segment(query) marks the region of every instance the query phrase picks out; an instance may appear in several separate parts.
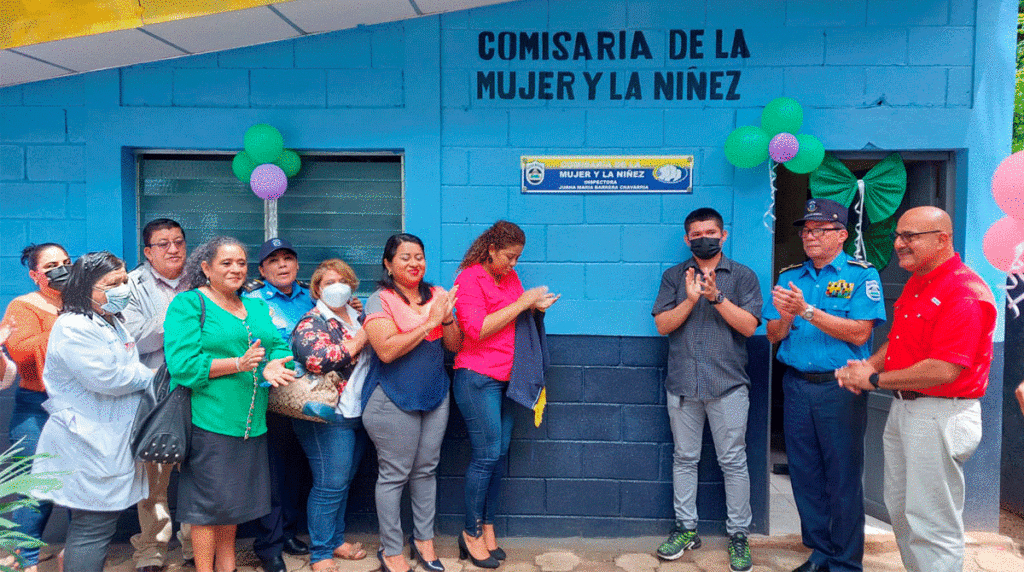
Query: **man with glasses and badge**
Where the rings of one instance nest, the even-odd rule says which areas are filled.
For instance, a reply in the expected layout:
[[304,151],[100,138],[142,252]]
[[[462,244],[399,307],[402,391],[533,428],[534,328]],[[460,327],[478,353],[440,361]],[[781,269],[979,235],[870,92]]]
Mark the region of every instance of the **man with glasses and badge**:
[[[142,230],[143,253],[146,260],[128,275],[130,297],[128,305],[123,311],[125,326],[135,340],[141,362],[151,369],[158,369],[164,362],[164,321],[169,303],[176,293],[186,259],[186,242],[184,232],[179,223],[166,217],[148,222]],[[166,568],[167,546],[172,534],[172,526],[167,497],[167,492],[172,466],[154,463],[146,463],[149,485],[149,497],[137,504],[141,532],[130,539],[135,549],[134,558],[137,572],[160,572]],[[182,543],[183,558],[187,561],[193,558],[188,525],[183,523],[179,538]]]
[[784,376],[784,433],[793,493],[800,517],[803,544],[813,550],[807,561],[793,572],[862,571],[865,520],[862,479],[864,456],[863,446],[867,415],[867,397],[843,390],[836,382],[834,371],[849,361],[869,357],[872,329],[885,320],[885,310],[878,272],[868,263],[848,256],[842,249],[847,237],[847,207],[828,199],[807,200],[804,217],[796,221],[808,261],[782,269],[778,282],[763,310],[769,341],[780,344],[777,359],[787,366]]
[[885,345],[867,359],[852,360],[835,372],[840,385],[859,395],[880,387],[894,392],[883,436],[884,460],[884,498],[905,568],[910,572],[960,572],[964,565],[964,536],[963,513],[965,495],[964,464],[980,443],[982,428],[980,398],[985,395],[993,352],[993,338],[997,315],[994,297],[986,283],[959,259],[952,246],[952,221],[945,211],[927,205],[908,210],[898,221],[893,245],[901,268],[913,273],[894,305],[892,327]]

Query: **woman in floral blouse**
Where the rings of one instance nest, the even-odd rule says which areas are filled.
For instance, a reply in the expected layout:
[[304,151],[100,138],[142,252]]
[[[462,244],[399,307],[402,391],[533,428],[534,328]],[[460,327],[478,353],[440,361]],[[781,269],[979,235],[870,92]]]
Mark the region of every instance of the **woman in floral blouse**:
[[[351,267],[339,259],[330,259],[321,263],[312,276],[310,292],[317,305],[299,321],[291,337],[293,353],[298,364],[309,373],[335,379],[340,391],[339,401],[334,408],[324,406],[314,412],[327,422],[293,419],[293,426],[309,461],[313,477],[313,486],[308,499],[307,512],[311,546],[311,567],[316,572],[336,570],[333,558],[357,560],[365,558],[366,552],[359,543],[344,542],[345,516],[349,487],[365,447],[367,438],[361,422],[362,405],[360,396],[369,361],[360,354],[368,339],[359,322],[360,313],[351,305],[358,304],[352,296],[359,283]],[[306,404],[308,410],[319,404]]]

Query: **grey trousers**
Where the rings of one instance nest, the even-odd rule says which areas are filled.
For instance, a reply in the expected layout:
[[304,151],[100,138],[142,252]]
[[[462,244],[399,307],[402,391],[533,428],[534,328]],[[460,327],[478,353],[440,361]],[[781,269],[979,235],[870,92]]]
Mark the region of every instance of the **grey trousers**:
[[434,522],[436,510],[436,472],[440,456],[440,450],[449,415],[449,402],[447,398],[433,411],[404,411],[399,409],[378,386],[373,392],[363,413],[363,424],[378,453],[379,472],[375,493],[381,540],[385,555],[390,556],[401,554],[404,544],[400,513],[400,502],[405,484],[409,484],[414,526],[414,536],[421,541],[434,538]]
[[118,520],[121,511],[107,512],[102,512],[72,509],[65,545],[64,572],[102,572],[108,548],[115,534]]
[[667,408],[674,441],[673,474],[674,508],[676,520],[681,522],[688,529],[696,529],[698,521],[696,502],[698,483],[698,464],[700,459],[705,417],[710,427],[725,486],[727,515],[726,528],[729,535],[739,532],[747,533],[752,519],[750,503],[750,485],[745,446],[745,438],[749,405],[749,390],[745,385],[718,399],[698,400],[667,394]]

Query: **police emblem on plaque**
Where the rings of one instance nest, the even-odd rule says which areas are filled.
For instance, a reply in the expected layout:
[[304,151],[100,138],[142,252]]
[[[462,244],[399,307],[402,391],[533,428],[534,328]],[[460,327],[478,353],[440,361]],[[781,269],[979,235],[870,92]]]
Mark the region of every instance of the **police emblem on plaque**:
[[545,165],[539,161],[532,161],[526,164],[526,181],[531,184],[534,185],[540,184],[544,180],[545,172]]

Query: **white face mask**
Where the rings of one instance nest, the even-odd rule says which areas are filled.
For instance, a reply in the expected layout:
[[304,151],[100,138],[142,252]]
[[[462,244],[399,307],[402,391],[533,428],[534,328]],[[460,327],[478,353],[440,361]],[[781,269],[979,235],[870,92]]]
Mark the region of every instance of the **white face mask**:
[[343,307],[350,299],[352,292],[351,287],[346,283],[338,282],[324,287],[320,295],[320,299],[329,307],[334,309]]
[[99,305],[100,309],[110,314],[116,314],[121,312],[128,304],[130,300],[130,289],[127,283],[125,283],[105,291],[107,302],[101,305]]

